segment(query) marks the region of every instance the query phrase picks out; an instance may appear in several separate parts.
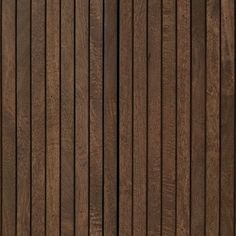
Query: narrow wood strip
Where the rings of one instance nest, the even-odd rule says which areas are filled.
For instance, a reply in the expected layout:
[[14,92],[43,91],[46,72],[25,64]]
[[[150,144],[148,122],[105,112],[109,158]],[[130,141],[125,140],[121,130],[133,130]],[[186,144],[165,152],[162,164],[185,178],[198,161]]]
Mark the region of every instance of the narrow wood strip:
[[16,229],[16,141],[16,83],[16,41],[16,6],[15,1],[7,0],[2,2],[2,186],[4,190],[2,193],[2,235],[15,235]]
[[190,205],[189,207],[190,199],[190,82],[191,84],[190,77],[190,2],[187,0],[180,0],[177,5],[177,148],[177,195],[177,226],[177,235],[190,235]]
[[31,90],[32,96],[32,235],[44,235],[45,233],[45,190],[45,120],[45,2],[43,1],[32,0],[32,47],[32,92]]
[[176,201],[175,203],[176,198],[175,193],[176,195],[176,169],[176,103],[176,40],[176,21],[175,23],[176,15],[176,6],[175,1],[168,0],[163,2],[163,57],[162,55],[163,65],[163,103],[162,101],[163,107],[163,137],[163,151],[162,164],[163,168],[162,187],[162,219],[162,234],[174,235],[176,228],[176,221],[175,217]]
[[89,209],[89,183],[88,181],[89,173],[89,111],[89,59],[90,55],[88,54],[89,48],[89,2],[86,0],[76,0],[75,5],[75,41],[75,81],[76,104],[75,117],[75,143],[76,147],[75,154],[75,166],[76,170],[75,175],[75,186],[76,190],[75,195],[75,235],[89,235],[89,229],[88,219]]
[[95,235],[102,235],[103,231],[103,143],[103,75],[103,0],[97,1],[90,1],[90,115],[89,119],[90,123],[90,207],[89,205],[90,211],[89,215],[90,219],[90,234]]
[[134,26],[133,24],[134,30],[133,61],[134,65],[133,70],[133,107],[134,111],[133,116],[133,182],[133,234],[136,235],[140,234],[145,235],[147,230],[146,221],[146,215],[147,211],[146,206],[146,182],[147,138],[147,113],[146,115],[147,107],[147,76],[146,59],[147,52],[146,43],[147,23],[146,25],[147,13],[147,7],[146,0],[134,0],[134,4],[133,8],[134,12]]
[[30,167],[30,160],[31,156],[30,149],[30,78],[30,16],[30,0],[21,0],[17,2],[17,234],[22,235],[30,235]]
[[46,139],[46,150],[47,184],[47,192],[46,227],[46,231],[47,235],[59,235],[60,227],[60,198],[59,194],[60,164],[60,75],[59,71],[60,69],[59,60],[60,62],[59,53],[60,48],[59,41],[59,35],[60,7],[59,0],[47,0],[47,30],[46,34],[47,40],[47,60],[46,91],[47,117],[46,126],[47,130]]
[[235,57],[234,53],[235,49],[234,34],[235,30],[234,9],[234,1],[227,0],[225,1],[221,1],[221,217],[220,215],[221,221],[221,232],[220,232],[222,236],[229,235],[229,236],[234,235],[234,189],[235,185],[234,180],[234,162],[235,142],[234,138],[235,136],[234,131],[235,97],[235,92],[234,88],[235,84],[235,68],[234,70]]
[[61,181],[61,235],[71,236],[74,235],[74,127],[74,59],[74,0],[69,0],[65,1],[62,1],[61,10],[61,96],[61,164],[61,171],[60,175]]
[[220,116],[219,112],[220,104],[220,46],[220,0],[208,0],[207,3],[207,59],[206,57],[207,65],[207,95],[206,99],[207,121],[207,155],[206,166],[207,170],[206,177],[206,235],[219,235],[219,176],[220,150],[219,146],[220,144],[219,121]]
[[117,198],[117,156],[117,119],[118,117],[117,110],[117,45],[118,47],[117,40],[117,1],[113,1],[105,0],[104,3],[104,72],[104,235],[117,235],[117,203],[118,205]]
[[205,57],[206,44],[205,46],[206,37],[205,32],[206,28],[205,10],[206,4],[206,0],[192,0],[192,7],[191,11],[192,17],[192,59],[192,79],[191,83],[192,97],[192,106],[191,110],[192,122],[192,136],[191,151],[192,155],[191,160],[191,187],[192,185],[191,194],[191,231],[192,235],[204,235],[205,229],[205,147],[205,137],[206,115],[205,110],[206,106],[205,93],[206,90],[205,85],[206,81],[205,64],[206,64]]
[[148,187],[148,210],[147,208],[148,214],[148,230],[147,235],[160,235],[161,211],[160,212],[161,206],[161,174],[160,176],[161,166],[161,59],[161,0],[149,0],[148,3],[148,46],[148,119],[148,184],[147,189]]
[[120,26],[119,33],[120,31],[119,54],[119,75],[120,73],[119,80],[119,129],[120,127],[119,134],[119,174],[120,177],[119,182],[120,184],[119,189],[119,227],[120,235],[132,235],[132,158],[133,154],[132,145],[132,78],[133,74],[132,69],[132,27],[132,0],[120,0]]

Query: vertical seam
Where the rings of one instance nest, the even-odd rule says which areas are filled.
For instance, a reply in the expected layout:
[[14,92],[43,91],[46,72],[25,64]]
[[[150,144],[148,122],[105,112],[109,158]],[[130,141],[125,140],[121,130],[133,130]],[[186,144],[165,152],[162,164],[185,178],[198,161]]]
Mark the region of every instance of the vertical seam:
[[74,62],[73,75],[74,79],[73,83],[74,91],[73,103],[74,115],[73,120],[74,118],[74,131],[73,136],[74,134],[73,147],[73,154],[74,158],[73,163],[74,163],[73,176],[73,187],[74,185],[73,194],[73,207],[74,205],[73,212],[73,228],[74,232],[73,235],[75,236],[76,234],[76,126],[77,128],[76,123],[76,0],[73,1],[74,6],[73,19],[74,17],[73,28],[74,26],[73,33],[73,40],[74,52],[73,57]]
[[190,170],[190,175],[189,194],[189,230],[190,236],[192,235],[192,0],[190,0],[190,115],[190,138],[189,142],[190,160],[189,166]]
[[32,0],[30,0],[30,234],[32,234]]
[[17,100],[17,0],[15,0],[15,159],[16,157],[15,164],[16,164],[15,171],[15,177],[16,181],[15,186],[16,191],[15,198],[15,207],[16,211],[15,218],[15,233],[17,236],[17,217],[18,211],[17,207],[18,201],[18,182],[17,177],[18,173],[17,168],[18,170],[17,152],[17,144],[18,146],[17,137]]
[[161,126],[160,135],[161,137],[160,142],[161,140],[160,157],[160,164],[161,168],[160,172],[160,216],[161,214],[160,221],[160,235],[164,234],[163,233],[162,231],[163,231],[163,193],[163,0],[161,0],[161,61],[160,59],[161,65]]
[[149,49],[148,45],[149,39],[149,18],[149,1],[147,0],[146,5],[146,235],[150,234],[149,233],[148,228],[148,219],[149,221],[148,214],[148,210],[149,204],[148,206],[149,190],[149,177],[148,173],[149,167],[149,149],[148,151],[149,145],[149,113],[148,115],[149,109]]

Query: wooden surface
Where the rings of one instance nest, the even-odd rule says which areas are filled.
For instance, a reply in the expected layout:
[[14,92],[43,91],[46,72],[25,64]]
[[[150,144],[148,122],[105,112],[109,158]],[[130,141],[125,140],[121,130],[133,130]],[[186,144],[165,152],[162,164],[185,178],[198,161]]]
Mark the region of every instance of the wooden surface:
[[1,146],[0,197],[0,234],[4,236],[21,235],[50,236],[127,235],[176,235],[185,236],[217,235],[228,236],[235,235],[236,229],[235,117],[236,113],[235,72],[235,32],[236,6],[233,0],[48,0],[1,0],[1,34],[0,135]]

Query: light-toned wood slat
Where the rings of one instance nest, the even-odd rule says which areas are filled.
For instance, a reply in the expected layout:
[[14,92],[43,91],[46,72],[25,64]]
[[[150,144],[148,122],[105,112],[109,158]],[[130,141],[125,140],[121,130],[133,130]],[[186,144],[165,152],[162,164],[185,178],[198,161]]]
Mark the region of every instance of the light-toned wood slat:
[[220,113],[220,47],[220,0],[207,0],[207,36],[207,59],[206,57],[207,65],[207,88],[206,86],[207,93],[206,100],[207,122],[206,126],[207,130],[206,137],[206,145],[207,150],[206,157],[206,220],[206,235],[219,235],[219,191],[220,173],[219,169],[220,159]]
[[162,221],[162,234],[167,235],[174,235],[176,228],[176,155],[176,108],[176,86],[177,82],[176,67],[176,1],[169,0],[163,1],[163,5],[162,32],[163,32],[162,39],[162,102],[162,145],[163,143],[162,152]]
[[32,75],[32,91],[31,89],[32,97],[32,168],[32,220],[31,224],[32,228],[32,235],[45,235],[45,203],[46,205],[45,198],[45,151],[46,151],[45,146],[45,90],[45,68],[45,53],[45,45],[46,41],[45,34],[45,2],[43,1],[32,0],[31,31],[32,33],[31,38],[32,40],[31,45]]
[[161,0],[149,0],[148,3],[148,43],[148,105],[148,151],[148,200],[147,198],[148,204],[147,212],[148,222],[148,230],[147,235],[160,235],[161,223],[161,111],[161,59],[161,15],[162,9]]
[[61,1],[61,66],[60,64],[61,70],[61,112],[60,116],[61,122],[61,171],[60,175],[61,181],[61,227],[61,235],[70,236],[74,235],[74,127],[74,59],[74,0]]
[[46,184],[47,182],[46,191],[46,228],[46,235],[59,235],[60,229],[60,157],[60,88],[60,56],[59,58],[60,50],[59,40],[60,36],[59,34],[60,16],[60,7],[59,0],[47,0],[46,19],[47,19],[46,26],[46,51],[47,55],[46,56],[47,61],[46,62],[46,105],[47,103],[46,112],[46,133],[46,166],[47,170],[46,175],[47,175]]
[[146,196],[147,189],[146,188],[147,149],[147,65],[147,26],[146,22],[147,16],[147,5],[145,0],[134,0],[133,13],[133,38],[133,107],[133,235],[145,235],[147,230],[146,219],[146,215],[147,211],[146,206],[147,201]]
[[132,44],[133,36],[132,14],[133,16],[132,8],[133,10],[132,0],[120,0],[120,14],[119,18],[120,20],[119,24],[120,26],[119,30],[120,34],[119,41],[119,107],[119,178],[119,229],[120,235],[132,235],[132,205],[133,207],[132,198],[132,172],[133,146],[132,135],[133,129],[133,125],[132,116],[133,118],[132,99],[133,94],[132,87],[133,71],[132,58],[133,48]]
[[90,235],[102,235],[103,231],[103,147],[104,142],[103,137],[103,69],[103,4],[102,0],[96,1],[90,1],[90,40],[90,87],[90,105],[89,103],[90,111],[90,115],[89,119],[90,125],[90,157],[89,155],[90,163],[90,199],[89,208],[90,226]]
[[76,169],[75,176],[75,235],[89,235],[88,215],[89,197],[89,184],[88,180],[89,174],[89,126],[90,128],[89,119],[89,56],[88,52],[89,48],[89,1],[85,0],[76,0],[75,5],[75,41],[75,69],[76,67],[75,76],[75,91],[76,95],[75,122],[75,169]]
[[117,162],[117,120],[118,116],[117,111],[117,45],[118,47],[117,40],[117,13],[118,1],[113,1],[105,0],[104,3],[104,72],[104,235],[116,235],[117,231],[117,204],[118,206],[117,197]]
[[1,101],[2,105],[2,189],[2,235],[15,235],[16,229],[16,72],[16,49],[15,44],[16,34],[16,8],[15,1],[7,0],[2,2],[2,97]]
[[190,86],[191,82],[190,73],[190,1],[186,0],[180,0],[177,5],[177,66],[177,187],[176,185],[177,191],[177,215],[176,224],[177,235],[181,235],[185,236],[190,235]]
[[19,0],[17,3],[17,72],[17,120],[17,188],[17,235],[30,235],[30,221],[31,195],[30,191],[31,177],[30,173],[31,163],[31,116],[30,112],[31,97],[30,93],[31,85],[31,78],[30,45],[30,0]]
[[221,213],[220,220],[221,218],[220,232],[222,236],[230,236],[235,234],[234,229],[235,202],[234,195],[235,181],[234,183],[235,167],[234,165],[235,161],[235,38],[234,1],[226,0],[221,2]]

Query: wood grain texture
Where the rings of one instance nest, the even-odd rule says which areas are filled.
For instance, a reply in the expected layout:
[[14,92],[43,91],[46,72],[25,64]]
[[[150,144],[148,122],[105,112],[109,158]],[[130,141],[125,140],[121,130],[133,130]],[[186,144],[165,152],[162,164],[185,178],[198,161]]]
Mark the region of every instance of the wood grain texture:
[[221,235],[234,235],[235,231],[235,198],[234,200],[235,188],[234,174],[235,168],[234,164],[235,152],[235,133],[234,129],[235,123],[235,75],[235,45],[234,30],[235,32],[234,23],[234,1],[221,1],[221,197],[221,226],[220,224]]
[[147,61],[148,59],[148,79],[147,77],[148,82],[147,87],[148,85],[148,102],[148,121],[147,119],[148,125],[147,129],[148,135],[148,152],[147,159],[148,157],[147,170],[147,195],[147,235],[159,235],[161,230],[161,149],[161,111],[161,77],[162,71],[160,58],[161,58],[162,27],[161,24],[156,24],[156,22],[161,22],[162,6],[161,1],[151,0],[153,1],[148,1],[147,10],[148,17],[147,28],[148,33],[147,37],[148,56]]
[[45,123],[46,125],[45,116],[45,80],[46,76],[45,71],[46,59],[45,48],[46,44],[45,31],[46,18],[45,11],[45,1],[32,0],[31,27],[31,82],[31,93],[32,99],[31,103],[32,135],[32,191],[31,228],[32,235],[45,235],[45,208],[46,204],[45,197],[45,185],[46,181],[45,176],[45,150],[46,152],[45,143]]
[[118,203],[117,198],[117,129],[117,87],[118,83],[117,78],[117,28],[117,9],[118,5],[116,1],[105,0],[104,3],[104,72],[104,118],[104,185],[104,235],[116,235],[117,229],[117,207]]
[[2,210],[2,235],[15,235],[16,229],[16,46],[15,42],[16,30],[16,6],[15,2],[9,0],[2,3],[2,97],[1,101],[2,105],[2,172]]
[[175,234],[176,226],[176,157],[176,88],[177,79],[176,70],[176,21],[175,23],[176,15],[176,2],[168,0],[163,2],[162,23],[162,62],[162,146],[162,216],[162,234],[173,235]]
[[235,120],[235,2],[231,0],[163,0],[42,0],[0,0],[1,19],[0,100],[0,147],[1,151],[0,178],[0,235],[82,235],[126,235],[184,235],[234,235],[236,231]]
[[120,235],[132,235],[133,229],[133,186],[132,188],[133,180],[133,103],[132,105],[133,97],[133,0],[121,0],[119,7],[120,18],[119,25],[119,76],[119,126],[119,183],[119,229]]
[[51,235],[59,235],[60,229],[60,166],[61,162],[60,143],[60,133],[61,129],[60,122],[60,69],[60,37],[59,33],[60,21],[60,7],[59,0],[47,0],[46,15],[47,22],[46,23],[46,179],[46,234]]
[[69,1],[61,1],[60,39],[61,43],[60,66],[61,77],[60,96],[60,106],[61,140],[61,154],[60,175],[61,181],[60,192],[61,202],[60,206],[61,216],[61,235],[65,235],[67,236],[74,235],[74,134],[74,97],[74,49],[74,0]]
[[104,141],[104,112],[103,114],[104,105],[103,101],[104,95],[103,84],[104,78],[103,59],[103,51],[104,53],[103,42],[104,31],[103,24],[103,10],[104,5],[102,0],[98,0],[96,1],[90,1],[90,40],[89,38],[90,46],[90,68],[89,75],[90,81],[89,88],[90,92],[89,105],[90,109],[89,113],[90,115],[89,119],[90,125],[90,157],[89,155],[90,169],[90,184],[89,189],[90,193],[89,200],[89,216],[90,220],[89,227],[89,233],[92,235],[102,235],[104,224],[103,226],[104,206],[103,201],[104,193],[103,189],[104,173],[104,151],[103,147]]
[[206,109],[207,113],[206,114],[207,118],[206,123],[206,189],[206,233],[208,235],[219,235],[219,215],[220,211],[219,207],[220,200],[219,195],[220,171],[220,131],[219,127],[220,123],[220,57],[220,6],[220,1],[213,1],[209,0],[207,3],[207,50],[206,66],[207,70],[206,78],[207,82],[206,91]]
[[188,0],[178,1],[177,8],[177,59],[176,57],[177,63],[177,138],[177,181],[177,192],[176,213],[177,217],[176,221],[177,225],[177,235],[190,235],[190,166],[190,130],[191,126],[190,122],[190,86],[191,82],[190,73],[190,42],[190,3]]
[[17,235],[30,235],[30,222],[31,192],[30,194],[31,176],[30,172],[31,164],[31,104],[31,69],[30,65],[31,61],[30,56],[31,56],[30,47],[30,9],[31,5],[29,0],[21,0],[17,2],[17,38],[16,42],[17,52],[16,50],[17,58],[16,80],[17,82],[16,96],[17,128],[16,132],[17,144],[16,148],[17,150],[17,195]]
[[206,0],[193,0],[191,8],[191,74],[191,235],[204,235],[205,229],[205,189],[206,147],[206,97],[206,43],[205,45],[206,39],[206,24]]
[[75,235],[89,235],[89,164],[89,132],[90,128],[89,117],[89,69],[90,64],[89,45],[89,10],[90,8],[88,0],[76,0],[75,5],[75,100],[75,170]]
[[147,8],[146,1],[142,0],[134,0],[133,13],[133,58],[133,235],[145,235],[147,230],[146,219],[147,207],[147,188],[146,184],[147,152],[147,46],[146,42],[147,32]]

